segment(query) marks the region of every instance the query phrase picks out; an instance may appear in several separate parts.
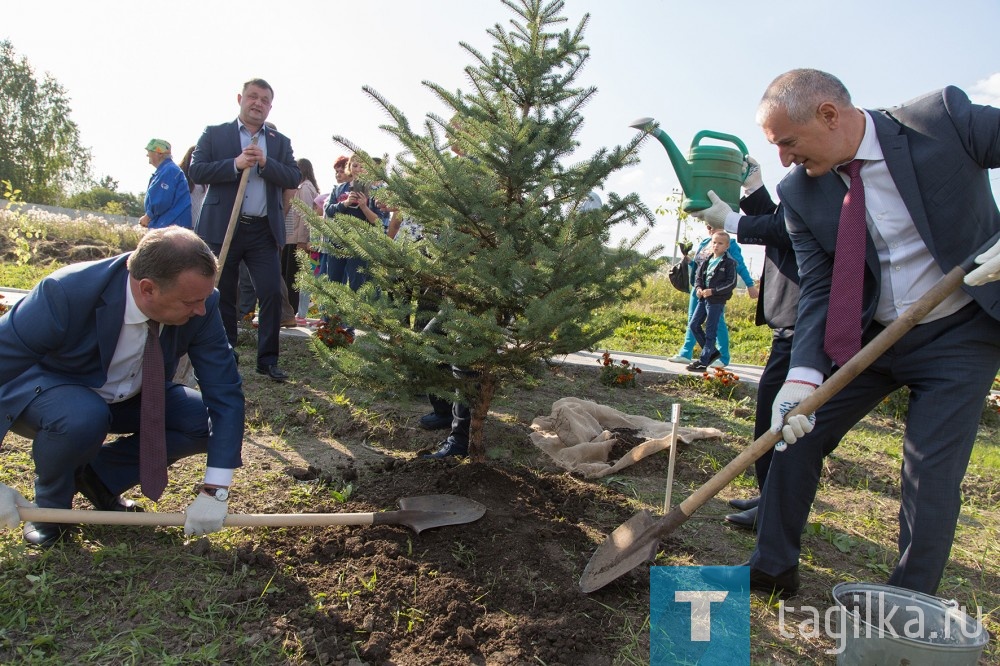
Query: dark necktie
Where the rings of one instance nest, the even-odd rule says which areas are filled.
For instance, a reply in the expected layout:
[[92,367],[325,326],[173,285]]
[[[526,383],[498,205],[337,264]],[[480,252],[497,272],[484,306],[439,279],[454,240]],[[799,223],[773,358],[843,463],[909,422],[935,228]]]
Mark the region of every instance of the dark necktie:
[[165,388],[163,356],[159,341],[159,323],[148,319],[147,337],[143,351],[140,426],[140,481],[143,494],[155,501],[159,499],[167,484],[167,465],[165,431]]
[[855,160],[839,168],[850,177],[849,189],[844,199],[838,230],[824,344],[824,349],[828,355],[838,366],[842,366],[861,349],[861,320],[867,233],[864,187],[860,175],[863,160]]

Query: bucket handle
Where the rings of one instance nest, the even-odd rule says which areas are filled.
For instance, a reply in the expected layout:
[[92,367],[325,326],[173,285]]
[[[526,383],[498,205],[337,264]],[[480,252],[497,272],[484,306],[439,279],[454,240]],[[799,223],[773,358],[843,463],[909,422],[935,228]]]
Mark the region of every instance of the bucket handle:
[[744,167],[742,179],[745,179],[749,171],[749,163],[747,162],[748,150],[743,141],[734,135],[708,130],[702,130],[697,133],[692,141],[691,149],[697,146],[702,138],[711,138],[730,142],[734,144],[739,148],[744,159]]

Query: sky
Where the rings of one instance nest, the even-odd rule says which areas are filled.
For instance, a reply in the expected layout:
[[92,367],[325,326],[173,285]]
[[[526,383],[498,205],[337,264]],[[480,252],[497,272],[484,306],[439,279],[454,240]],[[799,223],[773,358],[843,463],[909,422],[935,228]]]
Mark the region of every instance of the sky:
[[[346,151],[330,138],[339,133],[373,154],[395,155],[401,148],[380,126],[389,119],[361,89],[367,84],[405,112],[412,126],[421,126],[426,113],[449,114],[423,80],[454,90],[471,90],[463,70],[474,62],[460,41],[488,54],[494,43],[486,30],[516,16],[498,0],[371,0],[349,4],[341,1],[181,0],[153,3],[130,0],[7,2],[0,16],[0,40],[9,39],[18,55],[26,57],[39,78],[48,73],[65,88],[83,145],[92,151],[94,177],[112,176],[123,191],[144,193],[151,171],[143,148],[151,137],[170,141],[177,161],[208,125],[231,121],[238,113],[237,96],[244,81],[261,76],[276,90],[270,118],[291,140],[296,156],[313,162],[321,191],[333,188],[333,161]],[[626,144],[636,133],[628,125],[639,117],[653,117],[686,155],[696,132],[706,129],[739,136],[759,163],[772,194],[785,171],[754,120],[757,103],[769,82],[786,70],[808,66],[832,72],[844,82],[859,107],[893,106],[946,85],[960,86],[977,102],[1000,106],[1000,3],[996,0],[841,0],[836,4],[794,0],[743,1],[729,0],[566,0],[563,13],[572,29],[589,13],[584,41],[590,48],[590,60],[578,79],[580,86],[597,86],[598,94],[583,110],[585,121],[573,161],[582,161],[601,148]],[[611,176],[603,192],[637,193],[652,210],[680,187],[664,148],[652,138],[641,147],[640,164]],[[663,245],[671,255],[678,225],[672,216],[660,216],[641,248]],[[760,274],[762,253],[759,248],[746,248],[752,274]],[[625,226],[613,232],[615,241],[632,237],[639,229]],[[681,234],[700,239],[704,227],[690,222]],[[995,194],[1000,191],[1000,170],[990,172]]]

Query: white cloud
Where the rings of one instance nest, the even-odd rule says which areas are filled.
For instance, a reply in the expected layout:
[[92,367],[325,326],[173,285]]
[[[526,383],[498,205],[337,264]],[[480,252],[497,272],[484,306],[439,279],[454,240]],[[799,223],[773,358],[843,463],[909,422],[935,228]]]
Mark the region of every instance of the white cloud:
[[995,107],[1000,106],[1000,71],[984,79],[977,81],[970,89],[970,98],[976,103],[983,104],[987,104]]

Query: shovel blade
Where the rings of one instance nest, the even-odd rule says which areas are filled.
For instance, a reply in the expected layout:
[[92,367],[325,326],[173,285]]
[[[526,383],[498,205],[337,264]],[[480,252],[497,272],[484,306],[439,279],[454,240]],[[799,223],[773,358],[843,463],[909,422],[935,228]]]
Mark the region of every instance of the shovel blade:
[[588,563],[580,580],[579,585],[582,592],[588,593],[599,589],[643,563],[655,558],[659,543],[658,539],[644,538],[657,526],[657,521],[649,511],[643,510],[615,529],[593,555]]
[[481,518],[486,512],[485,506],[471,499],[450,495],[428,495],[424,496],[402,498],[399,502],[401,511],[377,513],[375,517],[375,524],[394,524],[405,525],[418,534],[427,529],[438,527],[471,523]]

